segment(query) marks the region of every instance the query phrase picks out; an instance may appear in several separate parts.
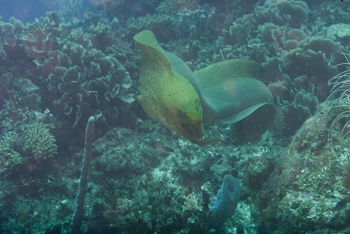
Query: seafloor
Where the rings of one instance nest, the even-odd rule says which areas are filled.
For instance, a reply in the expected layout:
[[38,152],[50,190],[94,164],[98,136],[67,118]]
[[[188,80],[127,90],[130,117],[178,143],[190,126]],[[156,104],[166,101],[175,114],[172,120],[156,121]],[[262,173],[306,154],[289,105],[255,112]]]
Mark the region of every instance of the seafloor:
[[[84,146],[84,132],[88,117],[94,116],[96,121],[89,180],[81,231],[86,233],[350,233],[349,193],[350,181],[348,122],[350,115],[348,93],[349,64],[345,57],[350,48],[350,2],[338,0],[331,1],[241,0],[108,0],[99,2],[86,12],[79,11],[82,1],[56,0],[59,4],[56,12],[50,12],[33,23],[23,23],[11,17],[8,22],[0,21],[0,233],[67,233],[75,206]],[[273,94],[278,110],[278,118],[270,130],[259,143],[240,142],[234,139],[230,125],[221,123],[205,124],[209,144],[203,147],[194,144],[149,118],[136,100],[139,90],[138,82],[141,64],[141,55],[132,38],[137,33],[146,29],[152,30],[164,49],[179,56],[194,70],[221,61],[236,58],[246,58],[256,61],[261,67],[261,79]],[[210,229],[208,224],[212,218],[210,200],[221,187],[224,176],[230,174],[240,181],[240,198],[235,214],[216,230]],[[329,80],[341,72],[340,80]],[[333,85],[338,85],[336,91],[331,93]]]

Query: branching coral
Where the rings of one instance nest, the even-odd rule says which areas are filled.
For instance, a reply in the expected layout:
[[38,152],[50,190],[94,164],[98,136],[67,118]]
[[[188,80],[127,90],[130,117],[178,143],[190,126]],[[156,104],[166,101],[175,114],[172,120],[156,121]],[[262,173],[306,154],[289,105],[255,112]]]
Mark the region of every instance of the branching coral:
[[24,152],[31,156],[31,158],[37,162],[41,162],[53,157],[57,152],[57,145],[55,144],[55,140],[54,136],[50,133],[49,128],[45,125],[41,123],[35,123],[26,125],[24,133],[22,137],[24,142],[23,148]]
[[19,134],[19,131],[9,132],[4,136],[0,144],[0,175],[7,176],[12,174],[20,170],[22,165],[24,169],[35,170],[39,169],[42,163],[46,162],[56,154],[57,154],[57,146],[55,143],[55,139],[51,133],[47,125],[40,123],[31,123],[33,124],[28,124],[24,127],[24,131]]
[[22,159],[20,153],[15,150],[15,145],[18,138],[18,134],[15,132],[8,132],[2,139],[0,143],[0,174],[5,175],[7,175],[14,167],[22,162]]

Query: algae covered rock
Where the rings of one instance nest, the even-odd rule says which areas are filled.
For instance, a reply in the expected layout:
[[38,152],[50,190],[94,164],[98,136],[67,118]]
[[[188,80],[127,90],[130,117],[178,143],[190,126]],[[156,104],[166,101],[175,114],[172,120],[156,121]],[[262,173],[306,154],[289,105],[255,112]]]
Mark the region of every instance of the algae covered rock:
[[260,194],[260,205],[262,221],[265,222],[264,227],[270,231],[277,229],[287,233],[308,230],[312,231],[338,228],[343,229],[347,224],[347,211],[339,211],[334,210],[335,205],[339,202],[339,196],[335,196],[342,190],[341,185],[344,164],[348,161],[347,153],[349,149],[341,135],[335,136],[332,139],[328,138],[328,127],[331,121],[328,117],[327,113],[323,111],[305,121],[291,143],[285,150],[281,152],[279,160]]

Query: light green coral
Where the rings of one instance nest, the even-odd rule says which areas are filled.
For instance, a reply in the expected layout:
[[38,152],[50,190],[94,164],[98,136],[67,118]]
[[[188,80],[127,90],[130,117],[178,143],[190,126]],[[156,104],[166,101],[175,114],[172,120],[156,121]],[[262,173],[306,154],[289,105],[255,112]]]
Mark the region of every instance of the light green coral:
[[45,124],[39,123],[35,123],[26,125],[24,135],[23,133],[24,145],[23,149],[27,153],[32,155],[30,156],[36,160],[45,160],[54,156],[57,152],[57,146],[55,143],[55,139],[53,135],[49,132],[49,128]]
[[15,132],[10,131],[5,135],[4,135],[0,143],[0,174],[6,173],[6,171],[21,163],[21,158],[20,153],[14,150],[15,145],[18,138],[18,134]]
[[97,22],[99,23],[95,26],[96,25],[92,25],[89,27],[89,31],[94,35],[103,35],[101,34],[107,33],[108,30],[111,30],[111,27],[108,25],[104,24],[100,22]]
[[25,163],[41,163],[53,157],[57,152],[57,147],[54,136],[51,134],[47,125],[40,123],[31,123],[33,124],[28,124],[24,127],[24,131],[20,134],[14,131],[6,133],[3,137],[0,143],[0,175],[7,176],[20,169],[19,167]]

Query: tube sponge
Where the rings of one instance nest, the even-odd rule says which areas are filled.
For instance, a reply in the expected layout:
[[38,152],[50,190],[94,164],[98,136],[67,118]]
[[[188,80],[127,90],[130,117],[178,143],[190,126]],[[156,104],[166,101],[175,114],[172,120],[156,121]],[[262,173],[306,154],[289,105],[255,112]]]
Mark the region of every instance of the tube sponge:
[[85,143],[84,154],[82,162],[82,166],[78,191],[76,205],[71,221],[68,233],[73,234],[80,233],[80,230],[84,214],[84,204],[87,191],[88,183],[88,177],[89,169],[91,158],[91,150],[93,138],[95,124],[95,120],[92,115],[88,120],[85,132]]
[[223,183],[221,187],[218,191],[217,196],[214,196],[211,200],[211,206],[210,211],[213,213],[214,217],[209,221],[208,226],[210,228],[219,229],[222,227],[226,220],[230,218],[234,214],[239,200],[240,194],[239,181],[231,175],[226,175],[223,179]]

